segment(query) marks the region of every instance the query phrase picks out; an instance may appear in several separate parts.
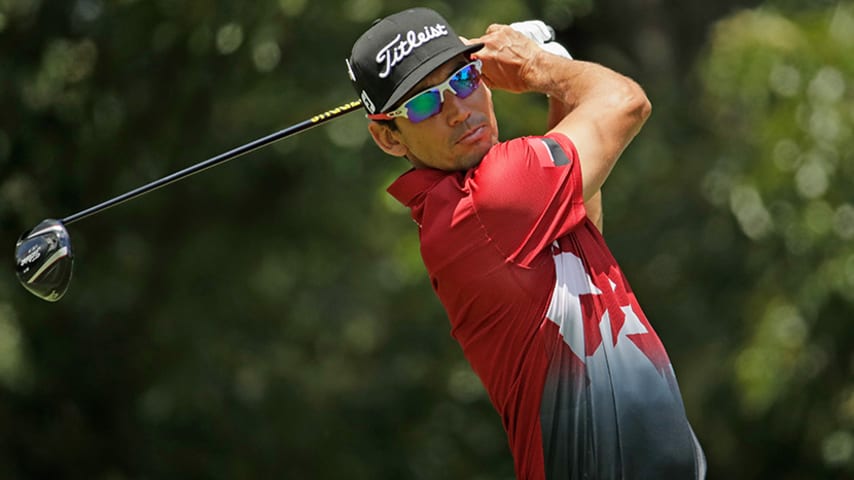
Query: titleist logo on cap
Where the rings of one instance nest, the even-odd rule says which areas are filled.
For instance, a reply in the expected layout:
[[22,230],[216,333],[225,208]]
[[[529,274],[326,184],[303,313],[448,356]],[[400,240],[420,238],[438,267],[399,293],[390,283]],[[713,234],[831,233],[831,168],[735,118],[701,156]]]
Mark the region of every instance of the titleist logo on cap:
[[425,44],[434,39],[444,36],[448,34],[447,26],[442,24],[437,24],[434,26],[425,26],[422,31],[415,31],[411,30],[407,32],[405,38],[399,33],[394,40],[381,49],[376,56],[376,60],[378,64],[385,64],[384,68],[377,74],[381,78],[387,78],[394,67],[409,55],[417,48]]

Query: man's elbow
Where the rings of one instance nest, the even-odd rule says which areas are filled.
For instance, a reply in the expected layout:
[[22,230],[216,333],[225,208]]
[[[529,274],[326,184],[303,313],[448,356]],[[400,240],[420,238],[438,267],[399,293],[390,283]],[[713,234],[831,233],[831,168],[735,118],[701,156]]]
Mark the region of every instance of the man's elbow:
[[649,99],[640,87],[638,87],[640,94],[636,99],[637,104],[635,108],[636,114],[641,124],[645,123],[651,114],[652,110],[652,106]]
[[652,113],[652,106],[649,99],[640,85],[628,79],[629,84],[623,100],[623,107],[625,114],[631,118],[636,125],[636,129],[640,129]]
[[623,81],[616,85],[611,89],[606,110],[612,113],[610,118],[614,121],[615,133],[622,132],[626,142],[630,141],[640,130],[650,115],[652,110],[651,103],[642,88],[629,78],[623,77]]

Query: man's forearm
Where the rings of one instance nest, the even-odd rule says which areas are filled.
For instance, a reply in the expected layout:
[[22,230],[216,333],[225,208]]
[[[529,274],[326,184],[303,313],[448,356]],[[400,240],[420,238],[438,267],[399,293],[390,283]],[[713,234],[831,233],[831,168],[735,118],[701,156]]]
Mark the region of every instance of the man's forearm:
[[[592,103],[595,107],[620,105],[616,112],[602,111],[604,115],[621,115],[632,114],[636,108],[640,117],[646,117],[642,114],[647,108],[647,99],[642,89],[631,79],[599,64],[577,60],[571,60],[545,53],[533,55],[520,71],[520,82],[526,86],[520,90],[541,92],[565,103],[569,108],[567,114],[583,103]],[[637,122],[642,124],[643,120]]]

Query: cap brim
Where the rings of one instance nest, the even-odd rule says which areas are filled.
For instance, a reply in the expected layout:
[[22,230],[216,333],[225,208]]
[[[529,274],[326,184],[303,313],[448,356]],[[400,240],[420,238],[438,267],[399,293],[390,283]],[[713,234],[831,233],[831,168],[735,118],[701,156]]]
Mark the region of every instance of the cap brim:
[[459,47],[450,48],[434,56],[413,70],[397,87],[384,105],[379,110],[379,112],[387,112],[400,101],[419,83],[438,67],[458,55],[471,53],[481,49],[484,45],[483,42]]

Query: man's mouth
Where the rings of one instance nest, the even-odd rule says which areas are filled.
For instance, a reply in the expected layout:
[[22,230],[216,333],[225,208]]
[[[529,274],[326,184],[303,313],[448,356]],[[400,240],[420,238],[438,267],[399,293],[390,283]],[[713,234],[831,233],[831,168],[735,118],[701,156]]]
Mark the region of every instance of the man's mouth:
[[486,129],[485,125],[479,125],[466,131],[457,141],[458,144],[467,144],[474,143],[480,140],[485,133]]

